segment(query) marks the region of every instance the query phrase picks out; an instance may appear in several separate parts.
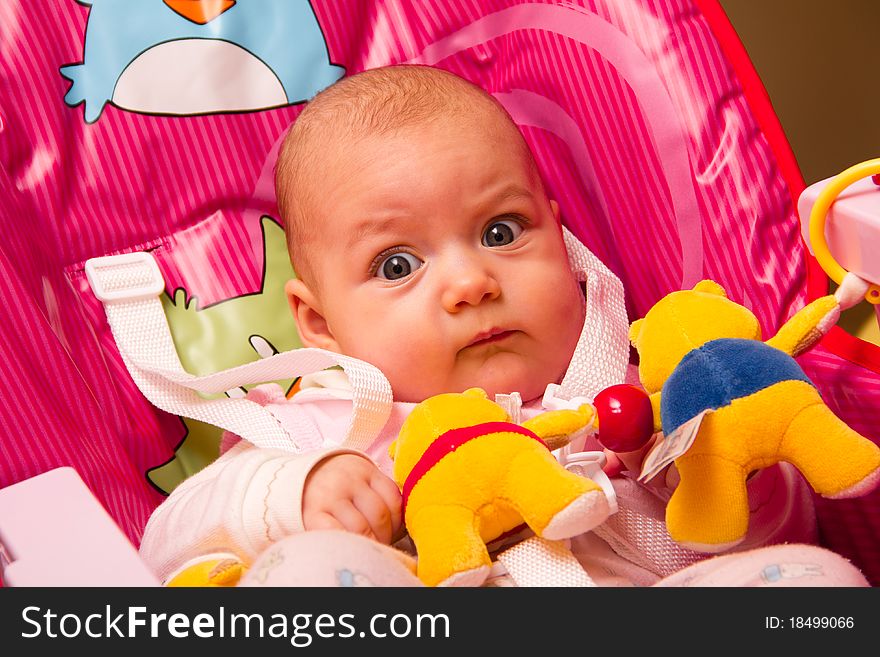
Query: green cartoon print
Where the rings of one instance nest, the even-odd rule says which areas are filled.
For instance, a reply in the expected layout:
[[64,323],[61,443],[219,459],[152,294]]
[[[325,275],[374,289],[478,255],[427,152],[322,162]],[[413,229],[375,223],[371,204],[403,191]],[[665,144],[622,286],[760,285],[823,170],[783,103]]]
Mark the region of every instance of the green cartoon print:
[[[197,297],[189,297],[187,291],[181,288],[175,290],[173,297],[163,294],[162,302],[182,365],[189,373],[203,375],[237,366],[284,351],[301,347],[295,324],[287,305],[284,284],[295,275],[289,261],[283,229],[267,215],[260,219],[265,252],[262,287],[258,292],[235,297],[200,309]],[[203,468],[217,457],[222,429],[198,421],[182,418],[186,431],[171,460],[147,472],[148,481],[166,495],[185,478]],[[242,386],[225,392],[228,397],[243,397],[248,390]],[[297,380],[290,379],[276,382],[289,392]]]

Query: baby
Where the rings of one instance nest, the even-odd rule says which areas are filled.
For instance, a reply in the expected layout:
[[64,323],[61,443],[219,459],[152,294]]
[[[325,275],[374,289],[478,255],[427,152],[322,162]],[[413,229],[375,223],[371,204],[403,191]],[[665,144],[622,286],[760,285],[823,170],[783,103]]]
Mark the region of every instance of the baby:
[[[395,68],[352,77],[316,98],[294,125],[280,153],[277,172],[279,207],[287,222],[290,250],[299,278],[288,283],[287,290],[303,343],[356,357],[377,366],[387,376],[397,401],[418,402],[434,394],[480,386],[490,395],[518,391],[527,401],[542,395],[548,382],[557,382],[566,371],[583,325],[584,304],[579,285],[570,269],[560,228],[558,204],[548,199],[527,145],[502,108],[481,90],[437,69]],[[367,531],[386,542],[398,526],[400,501],[396,485],[362,457],[341,456],[324,461],[310,475],[303,497],[303,519],[306,529],[339,527],[360,533]]]
[[[378,367],[391,384],[395,402],[391,419],[366,454],[341,446],[351,405],[351,392],[341,372],[329,371],[313,378],[289,401],[277,387],[261,387],[249,395],[281,419],[292,406],[305,412],[322,437],[322,445],[296,454],[235,443],[212,465],[185,481],[149,519],[140,552],[166,581],[190,561],[211,552],[227,553],[248,564],[263,563],[260,583],[340,584],[335,574],[358,572],[373,583],[410,584],[413,575],[395,571],[395,558],[374,546],[393,542],[401,536],[401,496],[391,477],[387,449],[412,405],[432,395],[480,386],[490,395],[519,392],[527,413],[537,413],[547,384],[560,383],[586,340],[584,292],[570,264],[556,200],[549,199],[532,155],[519,130],[498,102],[479,88],[443,70],[419,66],[399,66],[367,71],[344,79],[317,95],[302,112],[284,141],[277,164],[276,190],[297,277],[285,287],[303,344],[354,357]],[[757,551],[708,569],[693,556],[664,538],[669,554],[657,560],[643,530],[636,536],[631,525],[609,522],[601,537],[592,533],[573,540],[572,549],[585,569],[601,585],[698,582],[747,584],[769,566],[782,573],[789,562],[821,563],[822,576],[862,584],[861,575],[839,557],[813,547],[788,546],[789,553]],[[773,467],[753,478],[753,528],[743,547],[814,540],[815,527],[808,493],[796,473]],[[623,508],[628,502],[658,525],[664,496],[620,477],[615,483]],[[288,560],[285,576],[268,580],[265,552],[288,537],[299,537],[298,548],[272,552],[271,563]],[[340,567],[338,550],[347,545],[366,554],[355,567]],[[817,569],[787,569],[808,585],[820,583]]]

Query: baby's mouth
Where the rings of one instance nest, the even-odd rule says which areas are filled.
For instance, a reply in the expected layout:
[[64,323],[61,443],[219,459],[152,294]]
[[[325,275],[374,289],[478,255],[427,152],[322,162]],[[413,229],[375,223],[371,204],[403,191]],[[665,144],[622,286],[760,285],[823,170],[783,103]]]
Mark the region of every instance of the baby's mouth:
[[467,344],[465,348],[479,347],[503,342],[513,336],[518,331],[498,328],[492,329],[479,333]]

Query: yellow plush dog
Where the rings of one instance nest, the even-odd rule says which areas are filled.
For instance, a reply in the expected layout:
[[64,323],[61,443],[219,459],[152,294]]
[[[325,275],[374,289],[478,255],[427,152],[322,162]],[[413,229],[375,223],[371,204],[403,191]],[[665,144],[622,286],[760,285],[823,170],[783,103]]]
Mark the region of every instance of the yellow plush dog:
[[461,393],[437,395],[417,405],[405,422],[398,437],[388,450],[394,462],[393,475],[403,494],[405,523],[418,553],[418,577],[428,585],[475,586],[485,581],[492,563],[485,545],[525,523],[538,535],[551,540],[567,538],[589,530],[605,520],[609,512],[608,502],[598,483],[565,470],[550,453],[592,424],[594,412],[587,404],[577,411],[551,411],[519,425],[512,423],[506,412],[478,388]]
[[746,534],[749,516],[746,482],[749,473],[784,460],[796,466],[818,494],[830,498],[856,497],[872,491],[880,481],[880,448],[850,428],[833,414],[792,356],[801,353],[819,339],[839,317],[839,305],[832,295],[815,300],[789,320],[772,339],[762,343],[757,318],[747,309],[727,299],[724,289],[712,281],[703,281],[690,290],[671,293],[659,301],[643,318],[631,324],[630,339],[640,355],[639,375],[654,407],[655,428],[668,436],[705,411],[692,446],[674,461],[681,480],[667,505],[666,524],[672,538],[690,548],[706,552],[718,552],[739,543]]

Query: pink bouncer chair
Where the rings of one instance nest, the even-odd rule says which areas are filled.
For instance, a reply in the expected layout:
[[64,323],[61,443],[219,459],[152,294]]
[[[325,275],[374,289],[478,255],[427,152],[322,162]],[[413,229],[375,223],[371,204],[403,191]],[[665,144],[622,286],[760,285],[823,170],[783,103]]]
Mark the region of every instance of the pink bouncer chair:
[[[7,0],[0,4],[0,287],[7,320],[0,331],[0,356],[5,380],[0,407],[0,488],[15,487],[60,467],[72,468],[134,547],[151,512],[178,482],[217,456],[219,429],[160,411],[147,400],[129,375],[83,269],[90,257],[150,250],[167,285],[162,299],[181,361],[192,373],[206,373],[300,346],[279,287],[290,274],[273,193],[273,163],[285,128],[312,95],[341,76],[377,66],[406,62],[436,65],[468,78],[494,94],[524,131],[566,225],[618,275],[625,285],[629,318],[641,317],[661,296],[712,277],[756,314],[767,336],[803,305],[826,292],[829,281],[804,244],[796,204],[805,184],[757,74],[717,0],[574,0],[563,2],[500,0],[452,0],[448,2],[285,0],[63,0],[52,4]],[[858,432],[880,442],[880,349],[837,328],[799,361],[833,410]],[[821,543],[851,559],[875,585],[880,584],[880,491],[855,500],[816,500]],[[19,496],[0,510],[0,543],[7,537],[5,561],[19,560],[9,527],[49,525],[52,509],[64,511],[65,493],[54,498]]]

